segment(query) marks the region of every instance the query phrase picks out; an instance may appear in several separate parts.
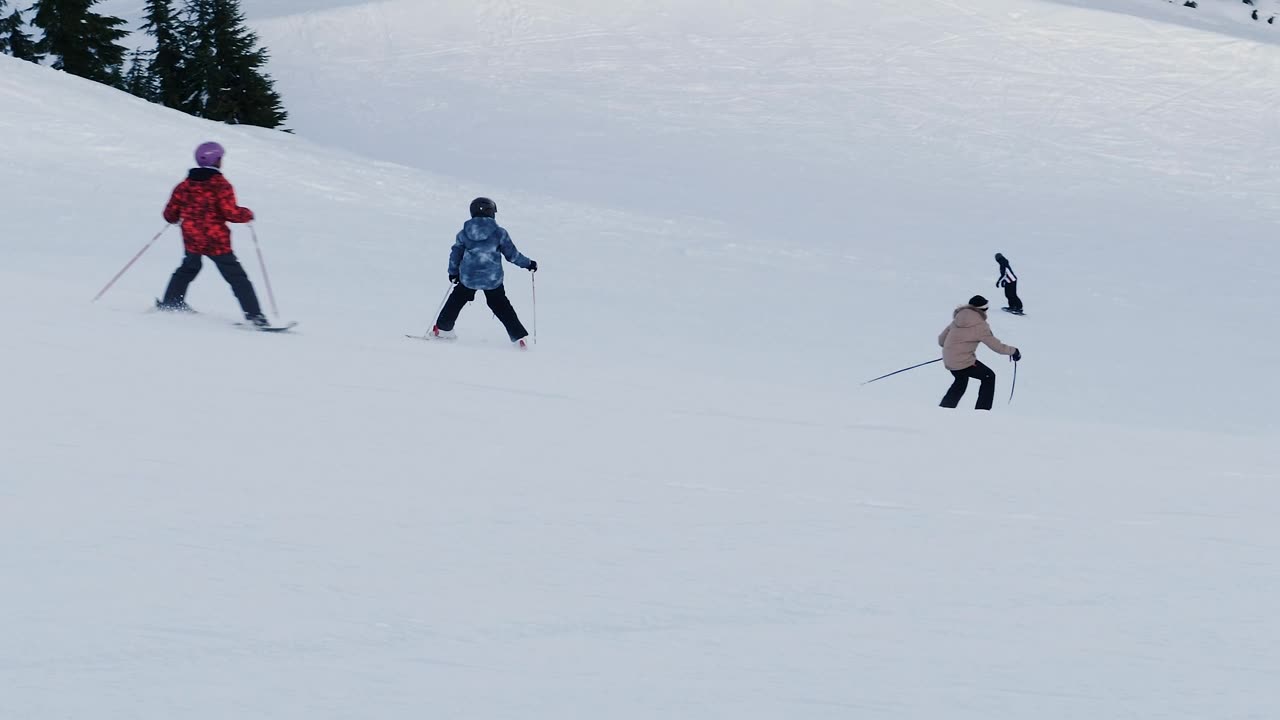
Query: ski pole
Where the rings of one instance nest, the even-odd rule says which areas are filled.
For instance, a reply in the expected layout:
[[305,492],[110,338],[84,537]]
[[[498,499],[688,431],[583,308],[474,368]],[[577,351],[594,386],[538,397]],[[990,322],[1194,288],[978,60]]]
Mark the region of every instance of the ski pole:
[[280,317],[273,293],[264,259],[255,229],[253,224],[249,222],[249,226],[264,279],[264,283],[271,306],[273,315],[278,319]]
[[166,224],[164,228],[158,233],[127,263],[107,284],[93,299],[91,302],[95,302],[103,296],[136,261],[167,231],[170,225]]
[[1008,403],[1011,404],[1016,388],[1017,373],[1018,361],[1013,361],[1014,368],[1010,394],[1009,398]]
[[942,361],[943,358],[936,359],[921,363],[889,373],[862,383],[863,386],[892,376],[901,373],[927,365]]
[[454,288],[454,284],[450,283],[437,309],[437,311],[432,320],[432,326],[427,329],[423,334],[425,336],[430,336],[432,327],[434,327],[438,318],[449,298]]
[[536,271],[530,274],[531,279],[532,307],[533,342],[536,346],[537,343],[537,317],[536,294]]

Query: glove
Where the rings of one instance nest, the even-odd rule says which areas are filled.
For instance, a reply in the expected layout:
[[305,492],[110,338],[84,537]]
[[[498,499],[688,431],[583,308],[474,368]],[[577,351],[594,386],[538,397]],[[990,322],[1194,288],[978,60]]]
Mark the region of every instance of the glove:
[[1019,349],[1015,348],[1014,352],[1011,356],[1012,361],[1017,362],[1021,360],[1022,356]]
[[527,269],[532,272],[536,272],[538,268],[538,265],[536,261],[531,260],[529,265]]
[[449,282],[452,284],[458,284],[460,281],[460,275],[449,275]]

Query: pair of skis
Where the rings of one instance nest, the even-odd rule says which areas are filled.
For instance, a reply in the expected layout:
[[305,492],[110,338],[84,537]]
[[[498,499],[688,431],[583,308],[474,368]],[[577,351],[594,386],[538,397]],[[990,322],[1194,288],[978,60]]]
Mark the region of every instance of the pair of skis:
[[[236,321],[233,325],[246,329],[271,333],[286,332],[300,324],[296,321],[290,321],[282,325],[258,325],[248,321]],[[155,299],[155,310],[159,312],[166,312],[196,315],[201,313],[189,307],[184,307],[180,309],[166,307],[159,299]]]
[[290,321],[283,325],[274,325],[260,326],[245,322],[237,322],[236,325],[250,330],[254,330],[262,332],[285,332],[299,325],[298,321]]
[[[424,335],[405,334],[406,338],[418,340],[450,343],[455,341],[457,338],[449,337],[439,337],[428,333]],[[520,350],[526,350],[530,348],[525,339],[525,338],[515,341],[514,345]]]

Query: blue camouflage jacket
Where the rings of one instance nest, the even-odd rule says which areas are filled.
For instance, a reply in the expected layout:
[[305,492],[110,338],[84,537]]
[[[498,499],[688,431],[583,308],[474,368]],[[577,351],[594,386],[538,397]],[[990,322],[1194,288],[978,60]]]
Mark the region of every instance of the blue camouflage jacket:
[[520,253],[515,246],[506,230],[499,226],[494,218],[478,217],[467,221],[457,236],[450,254],[448,272],[450,276],[459,276],[462,286],[477,290],[492,290],[502,285],[504,277],[502,257],[519,267],[527,269],[531,264],[530,259]]

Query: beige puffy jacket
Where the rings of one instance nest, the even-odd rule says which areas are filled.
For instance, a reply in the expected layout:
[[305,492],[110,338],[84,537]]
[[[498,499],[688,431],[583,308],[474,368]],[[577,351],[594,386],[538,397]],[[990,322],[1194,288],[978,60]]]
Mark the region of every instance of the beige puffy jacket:
[[995,337],[987,321],[985,312],[970,305],[964,305],[954,310],[952,323],[941,333],[938,339],[939,346],[943,348],[943,359],[945,367],[950,370],[961,370],[973,366],[977,361],[976,351],[980,343],[985,344],[994,351],[1003,355],[1014,355],[1016,348],[1004,344]]

